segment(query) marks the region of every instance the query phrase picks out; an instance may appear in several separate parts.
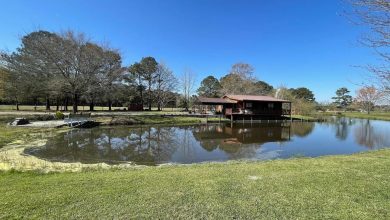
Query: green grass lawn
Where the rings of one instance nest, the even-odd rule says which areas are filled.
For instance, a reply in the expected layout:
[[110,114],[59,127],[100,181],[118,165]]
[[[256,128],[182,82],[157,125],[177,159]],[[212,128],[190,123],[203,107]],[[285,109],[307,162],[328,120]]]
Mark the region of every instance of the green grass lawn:
[[386,120],[390,121],[390,112],[373,112],[369,114],[365,113],[351,112],[346,112],[341,114],[347,117],[362,118],[367,119],[382,120]]
[[291,116],[294,120],[295,119],[301,120],[299,119],[306,120],[313,120],[317,119],[317,118],[313,116],[301,115],[293,115]]
[[0,148],[9,143],[21,140],[27,141],[31,139],[32,140],[38,138],[36,137],[45,134],[43,133],[51,132],[58,129],[37,128],[33,128],[15,127],[7,126],[7,123],[12,121],[16,116],[0,116]]
[[325,118],[331,116],[339,116],[344,117],[359,118],[366,119],[381,120],[385,120],[390,121],[390,112],[380,112],[374,111],[376,112],[372,112],[369,114],[361,112],[321,112],[315,113],[308,115],[292,115],[293,118],[298,119],[308,120]]
[[390,219],[390,149],[371,152],[347,156],[333,156],[314,159],[294,159],[263,162],[243,162],[207,164],[184,166],[172,166],[137,168],[125,170],[112,170],[90,171],[75,173],[54,173],[48,174],[8,172],[0,172],[0,219],[16,218],[43,218],[47,219],[68,218],[77,219],[81,218],[96,219],[118,218],[191,219],[232,219],[236,218],[247,219],[306,219],[310,218],[325,219]]

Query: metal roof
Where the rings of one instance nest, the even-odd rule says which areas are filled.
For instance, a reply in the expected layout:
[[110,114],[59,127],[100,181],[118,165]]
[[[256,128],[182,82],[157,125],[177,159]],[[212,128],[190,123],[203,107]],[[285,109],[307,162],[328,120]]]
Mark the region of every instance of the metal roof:
[[281,102],[291,102],[291,101],[279,99],[270,96],[266,96],[248,95],[226,95],[222,98],[224,99],[226,98],[237,101],[264,101]]
[[199,102],[203,103],[216,104],[228,104],[237,103],[237,101],[225,99],[223,98],[210,98],[202,97],[198,97]]

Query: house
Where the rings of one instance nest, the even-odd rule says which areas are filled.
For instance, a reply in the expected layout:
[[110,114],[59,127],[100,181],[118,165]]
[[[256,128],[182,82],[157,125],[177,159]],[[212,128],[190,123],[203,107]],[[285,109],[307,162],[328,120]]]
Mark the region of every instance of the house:
[[198,103],[203,107],[200,109],[210,109],[214,112],[219,112],[225,116],[233,120],[238,119],[281,119],[285,117],[291,117],[291,101],[279,99],[272,97],[268,96],[246,95],[226,95],[220,98],[212,98],[198,97]]

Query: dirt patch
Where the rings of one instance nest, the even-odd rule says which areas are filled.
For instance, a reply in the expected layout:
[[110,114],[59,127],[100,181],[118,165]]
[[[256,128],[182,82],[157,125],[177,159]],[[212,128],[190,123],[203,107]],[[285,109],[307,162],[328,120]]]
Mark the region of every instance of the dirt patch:
[[28,124],[22,125],[18,125],[18,127],[28,127],[45,128],[56,128],[65,126],[67,124],[63,121],[65,120],[54,120],[50,121],[39,121],[31,122]]

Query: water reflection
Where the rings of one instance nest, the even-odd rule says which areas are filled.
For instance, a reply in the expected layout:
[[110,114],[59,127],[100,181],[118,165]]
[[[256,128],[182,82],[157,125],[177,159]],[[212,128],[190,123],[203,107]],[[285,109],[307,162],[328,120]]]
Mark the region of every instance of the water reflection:
[[309,135],[314,129],[315,125],[315,123],[307,122],[299,122],[295,123],[292,123],[291,126],[291,133],[295,136],[301,137],[305,137]]
[[[91,163],[101,162],[112,163],[119,163],[131,161],[140,164],[150,165],[169,162],[184,163],[190,163],[206,161],[221,161],[233,159],[260,159],[287,158],[299,154],[310,156],[345,153],[351,153],[363,150],[358,147],[363,146],[370,148],[377,148],[390,145],[385,135],[388,130],[384,129],[376,123],[365,120],[354,121],[349,118],[329,123],[310,123],[304,122],[290,123],[244,124],[237,123],[232,127],[228,124],[209,124],[190,126],[180,126],[172,127],[164,126],[122,127],[100,128],[73,130],[49,139],[45,147],[28,149],[24,152],[49,160],[54,161]],[[315,147],[324,142],[338,148],[321,149]],[[356,140],[352,142],[348,141],[348,132],[353,132]],[[332,133],[337,135],[335,140],[331,139]],[[388,128],[389,122],[383,127]],[[336,140],[344,141],[344,143],[334,141]]]
[[359,145],[367,147],[371,149],[377,149],[386,146],[390,146],[390,138],[387,136],[390,134],[390,130],[386,132],[386,128],[379,126],[378,125],[374,127],[373,122],[369,120],[366,120],[362,119],[364,120],[359,120],[354,130],[355,138],[356,141]]

